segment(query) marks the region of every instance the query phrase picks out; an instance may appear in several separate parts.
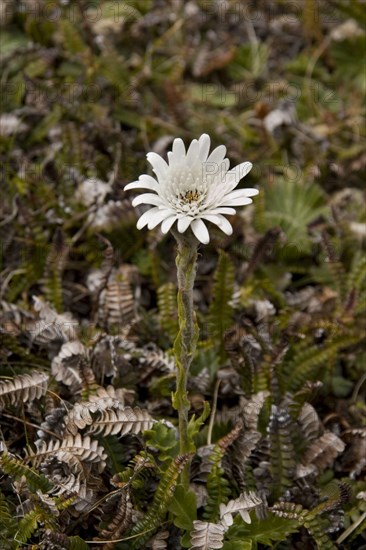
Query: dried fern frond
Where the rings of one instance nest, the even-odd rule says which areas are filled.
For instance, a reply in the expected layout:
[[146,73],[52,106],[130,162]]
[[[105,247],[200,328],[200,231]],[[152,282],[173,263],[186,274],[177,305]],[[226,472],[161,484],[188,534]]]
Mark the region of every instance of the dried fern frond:
[[102,433],[105,435],[114,435],[118,434],[123,436],[129,433],[136,434],[152,428],[155,422],[147,411],[136,407],[135,408],[127,407],[123,409],[103,411],[99,419],[95,420],[91,426],[88,432],[97,434]]
[[53,359],[51,365],[52,373],[56,380],[70,387],[70,390],[74,393],[81,391],[82,387],[82,379],[80,371],[80,365],[81,359],[87,355],[86,348],[77,340],[75,341],[67,342],[62,345],[60,351]]
[[250,492],[241,494],[237,499],[231,500],[226,504],[220,504],[220,520],[223,525],[228,529],[233,523],[233,514],[239,513],[245,523],[251,523],[251,519],[248,511],[257,507],[262,504],[262,499],[257,496],[254,492]]
[[33,373],[20,375],[6,381],[0,381],[0,409],[4,408],[10,405],[15,405],[41,398],[47,392],[49,377],[43,373],[34,371]]
[[40,464],[57,453],[58,457],[64,453],[69,453],[69,454],[77,457],[80,461],[85,462],[94,463],[98,465],[99,472],[103,471],[106,465],[105,461],[107,457],[103,447],[99,445],[97,441],[92,439],[88,436],[82,437],[79,433],[75,437],[71,435],[66,436],[62,441],[49,441],[48,443],[42,440],[37,440],[36,443],[37,451],[29,450],[29,456],[32,462],[36,465]]
[[[132,518],[132,508],[133,510],[129,489],[126,487],[122,492],[119,498],[119,501],[116,505],[113,512],[113,518],[107,527],[100,532],[99,537],[100,540],[113,540],[117,539],[130,527]],[[116,545],[113,542],[107,543],[102,547],[106,550],[111,550]]]
[[306,441],[311,442],[319,436],[320,430],[320,421],[318,415],[313,406],[308,403],[305,403],[302,408],[299,415],[298,420],[300,427]]
[[41,423],[39,430],[37,430],[37,435],[39,439],[49,440],[51,438],[53,439],[56,434],[61,440],[65,428],[64,419],[66,412],[65,407],[57,407],[52,410],[51,413],[46,415],[44,422]]
[[112,270],[105,285],[98,294],[98,322],[103,326],[110,327],[114,325],[121,326],[127,326],[136,318],[137,306],[137,302],[131,284],[132,273],[135,274],[135,270],[130,269],[129,265],[121,265],[118,270]]
[[265,401],[270,394],[268,391],[261,391],[256,394],[252,396],[250,400],[245,400],[244,404],[241,401],[241,407],[243,410],[243,416],[245,429],[251,431],[256,431],[258,423],[258,418],[263,406]]
[[117,227],[120,228],[121,224],[121,220],[123,220],[124,225],[134,225],[136,218],[135,208],[132,207],[130,200],[126,199],[124,200],[116,200],[118,201],[109,200],[104,204],[97,207],[91,207],[88,219],[90,226],[94,231],[109,230],[109,231]]
[[114,408],[119,409],[123,407],[124,401],[122,392],[117,392],[114,390],[109,389],[108,391],[103,388],[97,388],[97,395],[91,395],[88,401],[76,403],[70,412],[65,417],[65,430],[75,436],[79,431],[92,424],[96,420],[91,415],[95,413],[100,413],[108,409]]
[[32,342],[45,345],[58,345],[77,338],[78,330],[78,323],[69,312],[61,314],[59,314],[54,310],[45,302],[41,298],[34,296],[33,298],[35,310],[39,313],[39,320],[29,324],[28,329]]
[[149,544],[149,548],[151,548],[151,550],[166,550],[168,547],[168,539],[170,534],[169,531],[165,530],[156,534],[152,539]]
[[301,460],[304,465],[314,465],[320,473],[328,466],[332,464],[335,458],[345,450],[345,443],[337,436],[331,432],[326,432],[312,443]]
[[191,546],[190,550],[220,550],[223,546],[223,542],[225,530],[224,525],[212,523],[195,520],[197,521],[193,521],[194,528],[191,532]]
[[349,429],[342,435],[348,446],[344,458],[345,467],[350,471],[350,477],[353,479],[359,477],[366,468],[366,428]]

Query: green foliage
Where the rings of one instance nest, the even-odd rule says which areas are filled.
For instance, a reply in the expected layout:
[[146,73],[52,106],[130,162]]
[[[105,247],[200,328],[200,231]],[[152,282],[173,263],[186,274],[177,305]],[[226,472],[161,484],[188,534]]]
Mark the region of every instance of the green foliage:
[[158,303],[160,323],[164,331],[169,335],[171,342],[173,342],[178,331],[178,320],[176,306],[176,299],[177,291],[175,285],[170,282],[162,284],[158,289]]
[[325,525],[321,518],[317,515],[319,511],[315,510],[309,511],[310,510],[303,509],[301,505],[295,505],[291,503],[283,502],[276,505],[271,509],[275,515],[297,521],[298,525],[306,528],[315,541],[319,549],[335,550],[336,546],[332,542],[327,535],[324,530]]
[[214,342],[218,342],[221,347],[224,334],[228,327],[232,324],[233,308],[229,303],[232,298],[234,287],[234,269],[231,261],[226,251],[220,250],[218,263],[213,277],[214,281],[212,289],[212,297],[209,309],[208,322],[210,339]]
[[27,465],[22,461],[13,456],[5,452],[0,457],[0,466],[4,473],[19,481],[24,476],[28,487],[31,492],[35,492],[38,490],[44,493],[46,493],[52,489],[52,483],[41,473],[38,470]]
[[293,474],[295,467],[295,461],[293,443],[291,438],[290,429],[291,420],[287,411],[272,405],[272,410],[268,428],[270,441],[271,472],[272,476],[272,498],[277,499],[283,495],[286,489],[290,487],[292,483]]
[[214,447],[209,457],[209,461],[211,469],[208,475],[206,484],[207,490],[207,502],[203,514],[204,519],[210,522],[214,522],[218,521],[220,504],[226,504],[229,498],[230,491],[229,482],[226,477],[221,463],[225,453],[226,448],[218,444],[214,446]]
[[145,543],[159,526],[166,514],[173,497],[178,481],[179,476],[184,466],[188,460],[188,456],[183,455],[172,460],[168,468],[164,472],[154,495],[153,501],[142,519],[138,521],[129,534],[130,536],[137,535],[137,539],[132,539],[130,548],[137,549],[143,547]]
[[240,517],[237,517],[232,527],[228,530],[225,539],[236,541],[238,539],[247,539],[248,544],[252,544],[254,549],[258,544],[262,544],[272,548],[274,542],[280,542],[286,540],[294,533],[298,530],[298,523],[293,519],[276,516],[270,512],[265,518],[261,519],[253,517],[250,524],[245,524]]
[[0,490],[0,537],[1,547],[5,550],[13,550],[14,544],[12,541],[17,528],[17,523],[13,512],[10,508],[10,502],[8,502],[4,494]]
[[176,433],[174,429],[167,426],[163,422],[158,422],[151,430],[147,430],[145,433],[146,440],[148,445],[154,448],[159,450],[159,459],[163,461],[167,461],[172,459],[173,457],[177,455],[178,447],[179,447],[177,438]]
[[87,543],[82,539],[78,536],[72,536],[68,538],[69,544],[69,549],[67,550],[89,550],[89,547]]
[[173,522],[175,526],[189,533],[192,529],[193,521],[197,519],[197,502],[195,494],[193,491],[186,491],[182,485],[177,485],[173,498],[169,506],[168,510],[173,514],[174,518]]
[[332,338],[321,348],[317,348],[313,346],[305,348],[304,344],[308,342],[298,346],[293,358],[285,366],[285,370],[288,374],[289,378],[288,383],[289,388],[293,391],[299,390],[304,384],[306,380],[314,381],[319,377],[319,368],[323,377],[331,370],[338,353],[342,349],[359,343],[363,338],[362,334],[348,334],[346,332],[340,335],[336,335]]
[[311,242],[308,235],[308,224],[327,212],[325,205],[325,197],[320,187],[314,184],[310,185],[297,180],[293,181],[284,179],[277,179],[275,183],[267,188],[265,198],[265,211],[264,216],[266,229],[275,226],[280,226],[285,233],[287,241],[286,246],[283,250],[282,254],[301,256],[310,252]]

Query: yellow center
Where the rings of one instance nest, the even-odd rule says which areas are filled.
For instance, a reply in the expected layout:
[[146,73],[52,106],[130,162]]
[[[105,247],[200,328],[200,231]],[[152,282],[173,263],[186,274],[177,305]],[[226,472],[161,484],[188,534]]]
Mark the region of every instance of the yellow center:
[[199,193],[196,191],[189,191],[184,194],[185,195],[180,195],[180,200],[185,204],[190,204],[194,202],[197,202],[200,197]]

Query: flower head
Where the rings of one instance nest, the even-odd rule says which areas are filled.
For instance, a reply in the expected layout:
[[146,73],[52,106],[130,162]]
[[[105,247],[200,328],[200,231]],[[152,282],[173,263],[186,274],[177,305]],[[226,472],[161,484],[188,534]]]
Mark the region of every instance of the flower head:
[[125,190],[142,188],[149,191],[138,196],[132,201],[133,206],[144,204],[153,206],[140,217],[137,223],[138,230],[146,226],[152,229],[161,223],[161,231],[166,234],[177,220],[178,233],[183,233],[190,227],[196,238],[204,244],[209,243],[209,233],[205,223],[207,221],[217,225],[225,234],[230,235],[234,229],[224,215],[231,215],[236,213],[234,206],[240,206],[252,203],[251,197],[258,194],[258,190],[251,188],[234,190],[242,178],[252,169],[251,162],[244,162],[229,171],[229,161],[226,157],[226,146],[220,145],[209,154],[210,137],[204,133],[198,140],[194,139],[186,150],[182,139],[178,138],[173,141],[172,152],[168,152],[168,163],[156,153],[148,153],[147,158],[155,173],[156,179],[148,175],[141,175],[138,181],[125,185]]

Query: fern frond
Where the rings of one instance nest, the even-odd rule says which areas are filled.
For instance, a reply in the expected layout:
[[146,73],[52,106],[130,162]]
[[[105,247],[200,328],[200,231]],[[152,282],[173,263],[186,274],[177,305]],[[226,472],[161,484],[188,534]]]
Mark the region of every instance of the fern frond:
[[209,309],[208,317],[210,338],[213,342],[218,342],[222,348],[223,343],[224,333],[229,328],[232,323],[233,308],[230,304],[234,290],[234,267],[227,253],[220,249],[218,264],[214,276],[214,282],[212,290],[212,300]]
[[321,473],[327,466],[331,465],[338,454],[344,451],[345,447],[345,443],[337,436],[331,432],[328,431],[311,443],[302,459],[302,462],[305,466],[310,465],[316,466],[317,470]]
[[267,398],[268,398],[271,392],[265,391],[261,391],[256,394],[252,396],[248,401],[247,399],[243,407],[243,415],[244,425],[247,430],[252,431],[256,431],[258,428],[258,421],[259,415]]
[[11,379],[6,381],[0,381],[0,409],[12,405],[17,405],[28,401],[32,401],[36,399],[40,399],[47,392],[49,376],[48,375],[35,371],[29,374],[18,375]]
[[194,528],[191,533],[191,546],[190,550],[204,550],[221,549],[223,546],[223,542],[225,530],[223,525],[214,523],[205,522],[197,520],[193,522]]
[[[19,522],[17,531],[15,534],[14,539],[16,543],[23,544],[27,542],[32,536],[38,528],[39,524],[43,524],[46,529],[56,529],[56,525],[55,518],[47,511],[36,503],[33,503],[34,508],[27,513]],[[18,544],[15,548],[19,548]]]
[[[128,487],[122,488],[122,492],[117,503],[114,508],[112,520],[107,527],[102,530],[99,535],[100,540],[114,540],[120,537],[129,527],[131,523],[132,513],[132,504]],[[116,544],[112,542],[104,545],[105,550],[111,550]]]
[[206,484],[207,494],[207,500],[203,515],[203,518],[211,522],[217,521],[219,517],[220,505],[225,504],[228,500],[230,492],[229,483],[225,476],[225,473],[221,465],[222,459],[224,456],[226,448],[216,444],[213,449],[211,454],[209,457],[209,461],[211,464],[211,469],[208,475]]
[[168,335],[173,343],[178,331],[177,297],[177,291],[176,287],[171,281],[160,286],[157,292],[159,316],[160,324],[163,329]]
[[0,540],[1,548],[4,548],[4,550],[12,550],[14,547],[13,539],[14,541],[14,535],[17,529],[17,523],[16,519],[10,509],[9,505],[5,496],[0,489]]
[[32,340],[40,344],[48,345],[53,342],[58,343],[62,343],[76,339],[79,327],[77,322],[69,312],[61,314],[58,313],[39,297],[33,295],[34,307],[37,312],[38,312],[40,320],[34,322],[29,328],[29,332],[31,336]]
[[123,407],[123,394],[112,393],[104,395],[100,388],[97,391],[98,395],[90,397],[90,401],[77,403],[65,418],[65,423],[66,431],[75,436],[78,431],[88,427],[88,433],[104,433],[104,435],[114,435],[119,434],[123,436],[129,433],[136,434],[152,428],[154,421],[147,411],[139,408]]
[[226,504],[220,504],[220,520],[223,525],[228,529],[233,523],[233,514],[239,513],[245,523],[250,523],[251,521],[249,514],[249,510],[255,509],[257,507],[262,503],[262,499],[257,496],[253,491],[248,493],[242,493],[238,498],[231,500]]
[[46,260],[46,269],[44,278],[45,282],[46,295],[47,299],[59,313],[63,311],[62,282],[62,275],[68,253],[68,248],[65,242],[62,232],[58,229],[55,233],[50,251]]
[[272,409],[268,428],[270,444],[270,468],[272,476],[273,492],[274,498],[279,498],[287,488],[291,486],[293,474],[295,467],[295,463],[294,450],[290,432],[291,422],[291,418],[287,409],[272,405]]
[[355,334],[343,332],[342,334],[337,336],[325,343],[323,347],[319,347],[313,344],[304,349],[295,352],[295,355],[288,365],[286,365],[286,370],[289,374],[288,384],[288,388],[293,391],[299,390],[307,380],[313,380],[322,378],[332,364],[340,349],[354,345],[360,342],[363,337],[361,334]]
[[75,436],[69,435],[62,440],[52,441],[46,442],[42,440],[36,441],[37,451],[29,450],[29,459],[37,466],[49,458],[57,455],[58,457],[64,453],[77,457],[80,461],[97,464],[99,472],[103,471],[106,465],[107,454],[105,452],[103,447],[99,445],[97,441],[92,439],[88,436],[82,437],[79,433]]
[[78,340],[70,342],[67,342],[62,345],[60,351],[53,359],[51,365],[52,373],[56,381],[61,382],[67,386],[69,386],[71,391],[74,393],[80,392],[82,387],[82,379],[80,371],[80,364],[82,357],[86,357],[86,349]]
[[324,524],[321,520],[318,515],[312,513],[302,507],[301,505],[287,502],[282,502],[280,503],[276,503],[271,509],[272,513],[277,516],[286,518],[297,521],[299,525],[305,527],[309,533],[314,539],[319,550],[335,550],[336,547],[329,538],[324,531]]
[[14,479],[18,480],[24,477],[31,492],[35,492],[39,490],[45,493],[49,492],[52,489],[53,485],[43,474],[25,464],[20,460],[8,453],[3,452],[0,458],[0,466],[3,471]]
[[136,434],[151,429],[155,421],[146,410],[143,410],[138,407],[132,408],[127,406],[126,408],[117,410],[107,410],[102,413],[99,419],[95,420],[89,429],[89,433],[102,433],[105,435],[114,435],[118,434],[123,436],[129,433]]
[[98,320],[101,325],[108,327],[115,325],[120,326],[126,325],[132,322],[136,315],[136,303],[130,280],[131,274],[127,268],[123,265],[117,270],[113,270],[105,286],[99,294]]
[[152,538],[150,542],[151,546],[151,550],[166,550],[168,547],[168,539],[170,534],[168,530],[164,530],[159,532]]
[[130,535],[139,535],[137,539],[132,542],[131,547],[135,549],[143,547],[146,542],[152,535],[154,530],[158,528],[164,517],[174,493],[178,480],[180,474],[189,458],[189,455],[180,455],[171,461],[170,465],[165,471],[162,476],[154,496],[153,501],[148,511],[144,516],[130,531]]

